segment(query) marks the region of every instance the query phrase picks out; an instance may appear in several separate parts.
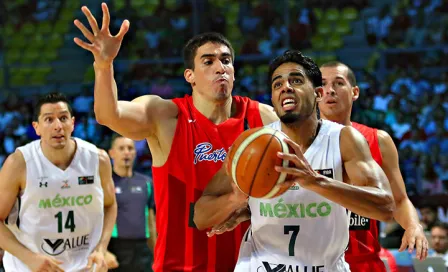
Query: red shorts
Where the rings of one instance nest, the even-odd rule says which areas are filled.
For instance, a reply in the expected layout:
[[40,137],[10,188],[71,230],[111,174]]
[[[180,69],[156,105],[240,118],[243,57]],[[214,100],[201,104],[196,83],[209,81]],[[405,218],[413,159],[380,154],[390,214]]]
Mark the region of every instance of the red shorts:
[[353,272],[386,272],[386,268],[382,260],[378,257],[377,258],[373,258],[369,260],[365,260],[357,262],[348,262],[350,267],[350,271]]

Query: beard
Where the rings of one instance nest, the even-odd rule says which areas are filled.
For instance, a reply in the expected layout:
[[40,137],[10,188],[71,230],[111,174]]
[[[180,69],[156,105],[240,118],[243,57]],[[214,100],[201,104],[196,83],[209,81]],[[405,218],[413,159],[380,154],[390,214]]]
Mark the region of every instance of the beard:
[[289,112],[280,117],[281,122],[285,124],[292,124],[300,121],[306,119],[305,116],[304,116],[299,113]]

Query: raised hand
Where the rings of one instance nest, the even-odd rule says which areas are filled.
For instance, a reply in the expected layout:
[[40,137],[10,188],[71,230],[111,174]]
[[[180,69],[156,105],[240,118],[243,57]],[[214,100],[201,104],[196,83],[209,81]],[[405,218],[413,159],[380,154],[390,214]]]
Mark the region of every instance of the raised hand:
[[92,32],[85,27],[77,18],[74,22],[75,26],[82,32],[84,36],[90,43],[85,42],[78,38],[74,38],[74,42],[80,47],[93,53],[96,65],[102,67],[110,66],[118,53],[123,39],[129,28],[130,22],[126,19],[122,24],[119,32],[116,36],[111,35],[109,28],[110,20],[110,16],[108,8],[106,4],[102,2],[103,19],[101,29],[99,27],[95,18],[87,7],[83,6],[81,9],[87,18],[91,28]]

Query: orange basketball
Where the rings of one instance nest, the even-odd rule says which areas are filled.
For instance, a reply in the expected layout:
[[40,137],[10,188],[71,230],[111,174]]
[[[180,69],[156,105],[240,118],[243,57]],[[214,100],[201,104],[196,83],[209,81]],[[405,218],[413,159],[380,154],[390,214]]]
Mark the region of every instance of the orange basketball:
[[275,166],[288,166],[289,162],[281,159],[277,156],[277,152],[289,153],[289,146],[283,141],[287,136],[282,132],[269,127],[263,127],[246,130],[236,139],[229,152],[229,160],[228,171],[232,176],[234,181],[240,190],[247,195],[256,198],[272,198],[283,194],[287,189],[280,189],[275,186],[285,182],[286,174],[280,173],[275,170]]

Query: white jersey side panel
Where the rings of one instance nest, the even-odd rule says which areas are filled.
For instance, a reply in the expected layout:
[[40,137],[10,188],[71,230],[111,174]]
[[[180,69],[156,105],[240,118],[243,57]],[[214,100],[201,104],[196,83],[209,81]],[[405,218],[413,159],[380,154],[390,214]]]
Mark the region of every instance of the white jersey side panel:
[[[8,226],[20,242],[31,251],[54,257],[64,263],[60,266],[66,271],[81,271],[87,264],[88,257],[99,242],[102,233],[104,213],[104,197],[99,172],[99,160],[97,147],[87,142],[75,138],[77,149],[74,157],[69,167],[65,171],[52,164],[43,154],[39,139],[19,148],[25,159],[26,163],[26,188],[8,217]],[[30,270],[20,260],[6,252],[3,261],[6,272],[25,272]]]
[[[344,259],[344,253],[348,244],[349,236],[349,212],[341,206],[311,191],[295,185],[282,195],[272,199],[263,199],[249,198],[249,204],[251,211],[251,227],[246,234],[242,243],[238,263],[235,271],[269,272],[274,271],[315,272],[332,271],[350,271]],[[339,181],[343,181],[343,169],[339,145],[340,131],[344,126],[324,120],[317,136],[304,155],[315,171]],[[280,121],[268,125],[281,131]]]

